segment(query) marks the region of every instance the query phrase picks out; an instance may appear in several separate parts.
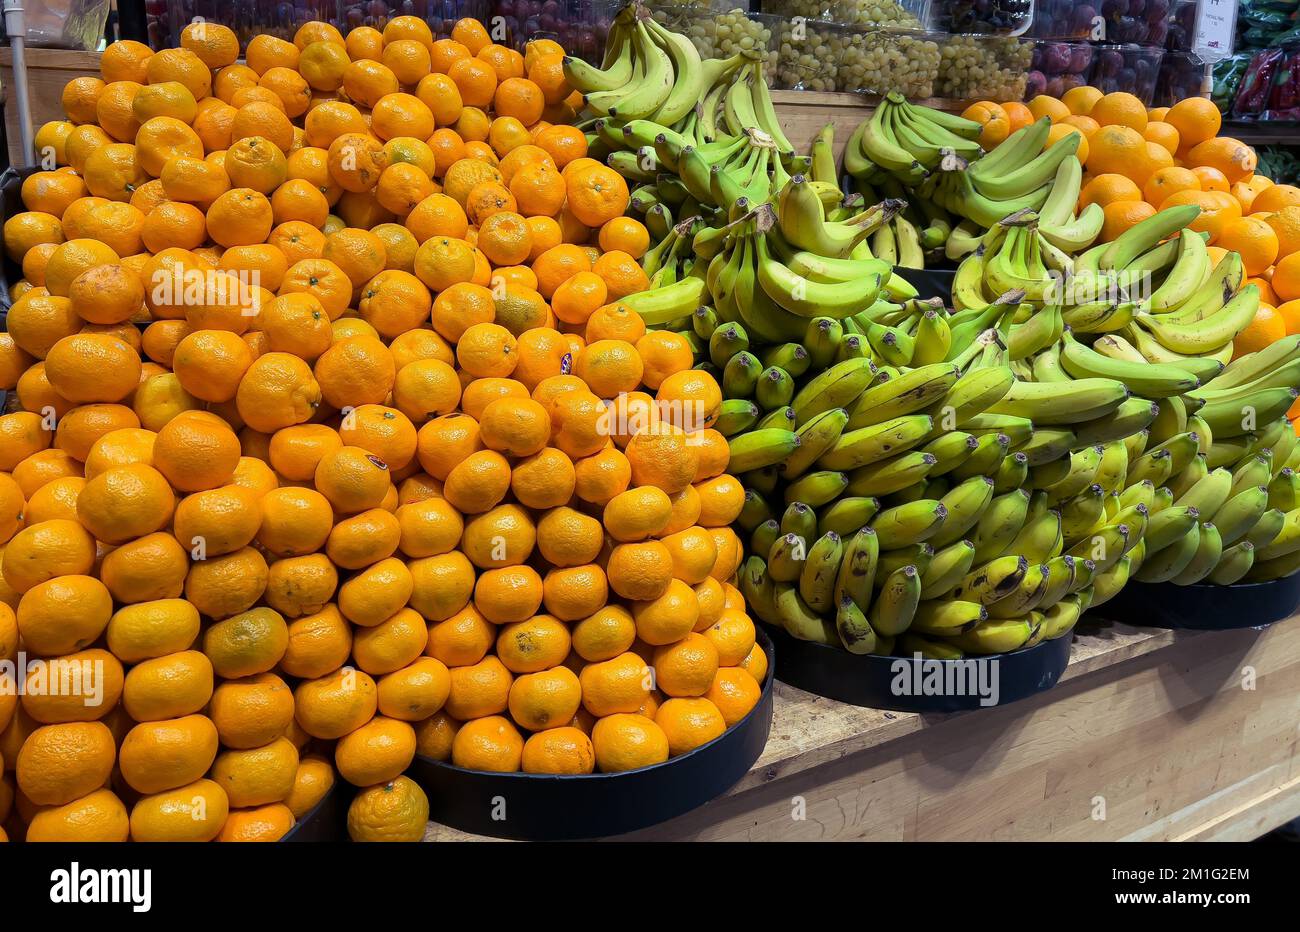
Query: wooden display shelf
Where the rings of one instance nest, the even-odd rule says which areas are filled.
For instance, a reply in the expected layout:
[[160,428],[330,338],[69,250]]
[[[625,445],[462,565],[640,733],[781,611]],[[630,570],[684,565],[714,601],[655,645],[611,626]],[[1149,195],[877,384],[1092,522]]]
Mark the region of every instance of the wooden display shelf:
[[1300,145],[1300,124],[1294,123],[1247,122],[1225,121],[1221,131],[1222,135],[1229,136],[1250,145]]
[[[1261,631],[1177,632],[1086,620],[1077,631],[1070,664],[1055,689],[1011,705],[969,713],[923,716],[847,706],[777,683],[774,721],[767,749],[751,771],[728,794],[681,817],[619,840],[777,841],[782,840],[1250,840],[1300,815],[1300,620],[1292,618]],[[425,841],[466,840],[476,838],[431,822]]]

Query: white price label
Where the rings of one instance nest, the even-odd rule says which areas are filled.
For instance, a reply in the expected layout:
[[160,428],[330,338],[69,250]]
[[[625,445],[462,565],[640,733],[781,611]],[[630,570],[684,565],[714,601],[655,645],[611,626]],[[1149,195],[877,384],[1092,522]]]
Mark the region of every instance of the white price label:
[[1215,61],[1228,57],[1233,51],[1234,31],[1237,7],[1237,0],[1201,0],[1198,11],[1193,51],[1206,60]]

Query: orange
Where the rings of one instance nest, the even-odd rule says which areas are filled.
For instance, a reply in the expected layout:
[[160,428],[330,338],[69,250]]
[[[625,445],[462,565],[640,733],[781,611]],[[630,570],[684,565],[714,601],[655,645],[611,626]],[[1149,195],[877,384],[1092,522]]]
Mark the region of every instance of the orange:
[[182,491],[195,492],[218,487],[230,479],[240,456],[238,440],[229,429],[196,417],[191,416],[175,418],[160,430],[155,440],[153,457],[155,466],[175,488]]
[[70,401],[81,403],[120,401],[133,391],[139,383],[141,370],[139,356],[131,346],[116,337],[97,334],[78,334],[63,338],[51,347],[45,359],[45,373],[55,391]]
[[582,458],[575,462],[575,491],[579,499],[597,505],[603,505],[615,496],[628,488],[631,480],[631,468],[625,455],[613,447],[608,447],[596,453]]
[[657,687],[670,697],[695,697],[704,695],[713,683],[718,670],[718,651],[712,642],[702,634],[688,632],[679,640],[656,648],[653,655],[653,662]]
[[591,739],[577,727],[552,727],[533,734],[524,744],[521,761],[522,770],[527,773],[568,774],[587,774],[592,772],[595,766],[595,753]]
[[1200,181],[1202,191],[1216,191],[1228,193],[1230,189],[1230,183],[1223,171],[1218,168],[1206,165],[1192,165],[1191,169]]
[[494,110],[501,116],[518,119],[524,126],[530,126],[540,120],[546,103],[542,90],[535,82],[522,77],[507,77],[496,86],[493,99]]
[[1252,203],[1252,210],[1259,212],[1276,212],[1288,207],[1300,205],[1300,187],[1287,184],[1276,184],[1268,187],[1258,193]]
[[1157,209],[1147,202],[1138,200],[1118,201],[1107,204],[1104,208],[1105,218],[1101,235],[1102,241],[1110,241],[1139,222],[1155,214]]
[[529,566],[515,566],[488,570],[480,575],[475,585],[474,594],[474,604],[488,621],[498,624],[517,622],[531,618],[541,605],[543,598],[543,583],[537,572]]
[[[971,105],[963,111],[962,116],[980,124],[982,128],[978,140],[981,146],[987,150],[993,149],[1007,138],[1011,131],[1009,118],[1000,105],[989,101],[982,101]],[[1035,102],[1031,102],[1031,110],[1038,98]]]
[[490,65],[475,58],[466,58],[457,60],[449,66],[447,74],[455,84],[466,107],[486,108],[492,104],[497,87],[497,75]]
[[381,507],[366,511],[337,523],[327,539],[326,552],[333,564],[346,569],[360,569],[392,556],[397,550],[401,532],[400,524],[396,516]]
[[[98,580],[87,576],[69,575],[40,582],[25,590],[16,612],[17,627],[27,649],[44,656],[60,656],[85,648],[95,640],[107,625],[112,613],[110,591]],[[20,558],[22,554],[14,554],[9,560]]]
[[546,379],[559,375],[564,365],[564,358],[569,352],[568,343],[559,332],[548,327],[537,327],[523,331],[517,338],[516,350],[517,362],[512,376],[530,390],[534,389]]
[[1297,253],[1293,253],[1278,261],[1275,267],[1271,282],[1274,290],[1279,298],[1286,302],[1300,299],[1300,259]]
[[628,204],[628,191],[626,183],[618,173],[604,166],[596,165],[577,172],[567,179],[568,207],[577,221],[590,228],[598,228],[610,220],[623,214]]
[[1127,125],[1104,125],[1089,140],[1089,153],[1085,164],[1088,171],[1095,176],[1108,173],[1120,174],[1131,177],[1146,167],[1146,142],[1138,131]]
[[150,466],[142,464],[132,464],[109,469],[89,480],[78,497],[78,518],[100,540],[109,543],[120,543],[155,532],[166,526],[171,519],[174,505],[172,491],[162,474]]
[[603,772],[623,772],[664,762],[668,759],[670,752],[669,743],[663,729],[654,720],[638,714],[620,713],[599,718],[592,731],[593,748],[598,768]]
[[1157,170],[1148,178],[1143,187],[1142,194],[1146,201],[1159,209],[1169,197],[1182,191],[1200,191],[1200,180],[1192,170],[1180,167],[1165,167]]
[[654,721],[662,728],[667,738],[670,755],[675,756],[688,752],[720,736],[726,729],[726,724],[719,710],[709,700],[701,698],[673,698],[664,703],[655,715]]
[[1224,229],[1230,222],[1240,218],[1240,207],[1235,199],[1226,193],[1211,191],[1184,191],[1173,195],[1165,201],[1164,207],[1186,204],[1195,204],[1201,207],[1201,214],[1188,225],[1193,231],[1210,233],[1209,243],[1216,244]]
[[1187,158],[1190,164],[1214,168],[1222,172],[1229,184],[1245,179],[1253,173],[1257,163],[1256,154],[1250,146],[1229,137],[1216,137],[1194,145],[1188,153]]
[[1010,132],[1014,133],[1020,129],[1033,123],[1036,118],[1032,111],[1024,103],[1014,102],[1005,102],[1000,105],[1008,118]]
[[1096,174],[1079,195],[1079,205],[1100,204],[1104,207],[1123,201],[1141,200],[1143,193],[1136,183],[1125,174]]
[[1073,135],[1079,136],[1075,157],[1082,162],[1086,162],[1089,150],[1089,146],[1086,134],[1078,127],[1063,123],[1052,126],[1048,134],[1046,145],[1051,146],[1066,136]]
[[363,448],[354,446],[344,446],[337,450],[326,453],[316,468],[314,480],[316,486],[330,502],[336,512],[349,514],[380,506],[391,484],[388,464]]
[[352,841],[395,841],[416,842],[423,838],[429,813],[428,797],[413,780],[403,776],[389,782],[363,790],[353,799],[348,812],[348,831]]
[[614,250],[603,254],[593,263],[592,271],[605,281],[608,289],[608,298],[615,300],[642,291],[649,287],[649,279],[634,258],[625,252]]
[[[520,212],[527,216],[555,216],[564,205],[566,196],[566,185],[555,166],[547,161],[531,161],[518,168],[509,180],[509,190],[518,203]],[[595,217],[602,211],[612,210],[611,204],[618,198],[617,184],[601,176],[603,180],[592,180],[588,189],[583,192],[583,202],[589,215]],[[626,188],[624,184],[621,202],[626,205]],[[572,207],[574,194],[571,190],[568,194]]]
[[579,566],[595,560],[603,542],[603,531],[599,521],[571,508],[560,506],[548,511],[537,523],[537,542],[538,550],[546,560],[557,566]]
[[651,670],[643,659],[635,653],[629,651],[618,655],[609,660],[587,664],[580,672],[579,677],[582,689],[582,702],[587,711],[598,717],[637,711],[649,696],[651,687]]
[[457,344],[457,361],[466,372],[477,377],[507,377],[514,371],[517,359],[516,354],[517,342],[513,334],[504,327],[494,323],[479,323],[471,326],[462,333]]
[[541,451],[546,445],[550,431],[550,420],[547,412],[540,403],[529,399],[517,399],[503,398],[489,404],[484,410],[480,419],[481,440],[485,446],[514,457],[525,457]]
[[359,667],[373,676],[394,672],[412,662],[420,655],[427,642],[427,627],[422,617],[411,608],[402,608],[390,617],[376,625],[362,628],[354,633],[353,656]]
[[1172,155],[1177,152],[1180,147],[1180,137],[1176,128],[1169,124],[1161,121],[1150,120],[1143,131],[1143,135],[1146,140],[1159,145]]
[[372,719],[377,707],[376,686],[374,680],[362,671],[346,667],[317,678],[305,680],[299,683],[294,692],[295,717],[299,726],[315,738],[329,739],[342,737]]
[[623,392],[634,391],[640,383],[644,369],[644,365],[634,346],[625,340],[599,340],[583,348],[574,362],[573,373],[587,383],[592,392],[603,398],[614,398]]
[[1193,97],[1180,101],[1172,106],[1163,120],[1179,132],[1182,148],[1188,149],[1217,136],[1221,127],[1222,117],[1217,106],[1205,98]]
[[718,669],[711,685],[704,695],[719,711],[727,728],[733,726],[747,715],[757,704],[761,696],[761,688],[755,676],[740,667]]
[[1146,107],[1135,95],[1124,92],[1112,92],[1104,96],[1094,104],[1088,114],[1102,126],[1119,125],[1130,127],[1140,134],[1146,127],[1148,120]]
[[516,772],[520,768],[524,742],[516,728],[503,716],[491,715],[467,722],[457,731],[452,744],[451,760],[454,765],[473,770],[496,772]]
[[591,261],[586,252],[579,247],[569,244],[559,244],[544,252],[533,260],[533,269],[538,279],[538,290],[544,298],[551,300],[559,287],[577,273],[593,271]]
[[[586,136],[574,126],[556,125],[547,128],[537,135],[535,145],[550,156],[557,168],[563,169],[575,160],[586,156],[588,151]],[[546,86],[542,90],[546,94]]]
[[1279,242],[1279,258],[1284,257],[1300,249],[1300,206],[1282,208],[1279,212],[1263,217],[1277,235]]
[[552,668],[562,663],[570,648],[570,635],[566,626],[556,618],[546,615],[538,615],[522,621],[502,626],[499,630],[496,641],[496,653],[506,668],[515,673],[534,673]]
[[1238,252],[1242,258],[1245,270],[1248,276],[1261,274],[1273,265],[1278,253],[1278,237],[1267,223],[1258,218],[1245,217],[1230,222],[1226,225],[1216,241],[1223,248]]
[[447,475],[443,492],[447,500],[461,512],[476,514],[489,510],[502,500],[509,488],[510,470],[508,461],[499,452],[488,450],[481,450],[471,454],[453,467]]
[[607,572],[611,588],[624,598],[642,601],[651,601],[657,599],[667,591],[672,581],[672,555],[662,543],[651,541],[643,543],[620,544],[612,549],[609,559]]
[[39,806],[63,806],[103,786],[111,773],[116,754],[112,733],[101,722],[80,722],[51,725],[36,729],[24,743],[14,763],[17,785],[27,799]]
[[634,258],[640,258],[649,247],[649,235],[642,223],[633,218],[619,217],[609,221],[601,227],[599,234],[599,245],[603,251],[608,252],[617,250],[630,255]]
[[1252,322],[1236,336],[1233,342],[1233,357],[1237,358],[1263,349],[1286,335],[1287,329],[1283,316],[1270,306],[1261,304]]
[[1067,107],[1071,114],[1088,116],[1097,102],[1104,96],[1100,90],[1094,87],[1086,85],[1081,85],[1065,92],[1059,100]]

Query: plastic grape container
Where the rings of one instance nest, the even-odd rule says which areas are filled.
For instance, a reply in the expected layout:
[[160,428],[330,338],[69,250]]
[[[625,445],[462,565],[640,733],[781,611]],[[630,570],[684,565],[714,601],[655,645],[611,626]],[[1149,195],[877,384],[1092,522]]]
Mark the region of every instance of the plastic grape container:
[[1164,50],[1131,45],[1098,44],[1094,48],[1094,65],[1091,83],[1104,93],[1127,92],[1135,95],[1147,106],[1151,107]]
[[1178,52],[1167,52],[1162,60],[1152,106],[1167,107],[1187,98],[1208,95],[1212,85],[1212,65],[1192,53]]
[[1102,0],[1100,13],[1105,23],[1105,40],[1110,43],[1132,43],[1163,48],[1168,34],[1172,0]]
[[1019,101],[1024,99],[1028,76],[1033,56],[1033,40],[985,35],[956,35],[945,38],[940,44],[941,59],[935,91],[936,97],[960,100],[989,100],[997,102]]
[[1043,94],[1058,98],[1072,88],[1089,84],[1092,76],[1094,60],[1094,47],[1085,42],[1042,40],[1032,40],[1033,48],[1031,64],[1026,83],[1025,101]]
[[1094,20],[1097,15],[1096,7],[1085,0],[1035,0],[1032,25],[1028,35],[1037,38],[1082,40],[1091,38]]
[[871,95],[884,95],[891,92],[899,92],[914,100],[933,97],[939,73],[941,54],[940,48],[947,36],[923,33],[908,33],[880,30],[854,30],[844,51],[839,68],[838,90]]
[[1030,26],[1033,14],[1033,0],[934,0],[933,25],[935,29],[956,34],[974,34],[1012,36],[1023,34]]

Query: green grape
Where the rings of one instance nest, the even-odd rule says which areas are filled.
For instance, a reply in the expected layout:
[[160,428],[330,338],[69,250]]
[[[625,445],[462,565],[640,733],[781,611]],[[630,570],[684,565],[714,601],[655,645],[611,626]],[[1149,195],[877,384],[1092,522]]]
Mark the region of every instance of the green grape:
[[927,98],[933,96],[940,63],[939,44],[924,37],[873,31],[857,33],[843,55],[839,71],[839,90],[878,95],[898,91],[912,98]]
[[848,33],[837,27],[796,20],[782,26],[778,49],[778,61],[776,71],[776,86],[782,88],[818,91],[833,91],[837,89],[837,75],[842,54],[848,43]]
[[1032,45],[1012,37],[952,36],[943,44],[936,90],[938,96],[956,99],[985,99],[997,101],[1022,100],[1025,92],[1028,68],[1032,58]]

